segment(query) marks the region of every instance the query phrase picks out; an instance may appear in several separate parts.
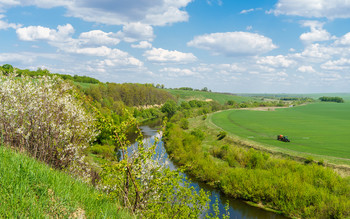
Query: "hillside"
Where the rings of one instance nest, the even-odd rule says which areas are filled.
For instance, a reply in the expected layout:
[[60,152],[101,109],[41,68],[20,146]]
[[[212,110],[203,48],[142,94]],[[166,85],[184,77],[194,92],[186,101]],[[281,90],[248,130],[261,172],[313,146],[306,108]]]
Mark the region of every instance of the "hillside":
[[201,91],[187,90],[171,89],[167,89],[168,92],[177,97],[181,100],[186,100],[186,101],[194,99],[199,100],[214,100],[220,103],[220,104],[224,104],[228,101],[232,100],[238,103],[253,101],[259,100],[257,98],[249,97],[238,96],[231,94],[220,93],[212,92]]
[[47,165],[39,162],[23,154],[14,152],[10,149],[0,146],[0,218],[86,218],[133,218],[122,210],[116,212],[116,203],[106,198],[104,194],[95,189],[90,185],[84,183],[60,171],[54,170]]

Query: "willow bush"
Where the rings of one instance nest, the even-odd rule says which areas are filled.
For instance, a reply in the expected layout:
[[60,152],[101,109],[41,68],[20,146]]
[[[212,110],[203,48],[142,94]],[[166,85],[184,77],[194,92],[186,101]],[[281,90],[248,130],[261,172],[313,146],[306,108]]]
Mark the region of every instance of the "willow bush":
[[[94,139],[97,134],[95,130],[93,117],[87,113],[78,97],[78,95],[70,85],[58,77],[54,76],[50,77],[46,76],[35,78],[31,78],[26,76],[18,77],[13,73],[6,76],[0,73],[0,130],[3,142],[22,151],[26,151],[32,156],[49,164],[58,169],[65,169],[73,172],[82,170],[82,165],[83,161],[82,150]],[[78,165],[81,168],[73,168]]]

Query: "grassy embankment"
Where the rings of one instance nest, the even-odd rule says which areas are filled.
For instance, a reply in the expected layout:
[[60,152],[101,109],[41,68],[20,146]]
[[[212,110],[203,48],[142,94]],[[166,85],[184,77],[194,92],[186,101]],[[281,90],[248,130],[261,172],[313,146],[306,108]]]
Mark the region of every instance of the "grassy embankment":
[[[212,122],[211,126],[215,125],[226,131],[238,141],[244,142],[256,148],[267,149],[276,152],[281,152],[295,156],[308,157],[312,157],[318,160],[323,160],[332,163],[350,165],[350,142],[347,137],[348,131],[350,128],[350,116],[348,113],[350,109],[350,102],[341,104],[337,103],[316,103],[298,107],[279,109],[275,111],[261,111],[233,110],[216,113],[210,116],[208,121]],[[278,134],[288,135],[291,140],[290,144],[282,142],[276,140]]]
[[98,191],[91,186],[80,181],[60,171],[51,169],[48,165],[41,163],[21,153],[17,153],[6,147],[0,145],[0,218],[69,218],[132,218],[114,202],[107,199],[104,194]]

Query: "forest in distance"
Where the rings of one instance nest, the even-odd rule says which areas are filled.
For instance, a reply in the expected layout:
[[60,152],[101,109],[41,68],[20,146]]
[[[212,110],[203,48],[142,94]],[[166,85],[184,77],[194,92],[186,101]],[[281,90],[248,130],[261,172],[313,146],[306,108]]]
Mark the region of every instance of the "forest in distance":
[[[248,120],[243,117],[235,123],[242,132],[228,128],[234,123],[226,124],[217,118],[221,115],[225,122],[229,112],[245,114],[256,113],[270,113],[271,123],[276,113],[287,116],[289,111],[307,115],[312,114],[312,110],[321,110],[319,116],[325,115],[322,109],[326,110],[336,104],[339,110],[333,112],[345,112],[348,106],[348,96],[295,97],[251,96],[250,97],[212,92],[209,88],[197,89],[186,87],[174,89],[166,89],[163,84],[103,83],[91,77],[54,74],[45,69],[39,69],[35,71],[22,70],[6,64],[1,66],[0,91],[1,106],[0,113],[1,148],[0,157],[15,156],[19,163],[33,162],[14,154],[11,150],[22,152],[48,165],[38,168],[50,177],[50,171],[58,171],[54,174],[68,174],[79,181],[91,189],[91,196],[76,200],[67,201],[62,197],[73,197],[73,193],[63,194],[57,185],[46,184],[44,177],[38,181],[30,176],[26,182],[35,184],[18,186],[31,190],[43,204],[51,207],[50,213],[47,208],[33,207],[30,211],[24,210],[32,200],[24,198],[16,212],[6,213],[6,206],[15,201],[19,202],[18,194],[13,194],[13,198],[2,197],[6,204],[0,204],[0,217],[70,216],[80,208],[84,210],[87,217],[99,217],[95,211],[106,212],[111,218],[123,213],[125,217],[177,217],[181,218],[185,215],[196,219],[208,206],[208,193],[195,191],[187,184],[183,185],[180,172],[167,169],[160,161],[151,159],[155,152],[156,142],[148,148],[142,140],[142,136],[136,137],[140,149],[132,154],[126,153],[130,144],[130,137],[140,133],[137,127],[143,122],[154,119],[158,119],[164,122],[162,140],[171,159],[179,165],[183,171],[214,188],[218,189],[230,197],[243,200],[291,218],[345,218],[350,216],[350,189],[349,164],[319,156],[316,152],[306,154],[283,151],[286,144],[277,142],[272,134],[257,133],[257,128]],[[215,215],[207,215],[208,218],[229,218],[226,212],[215,212]],[[23,170],[15,174],[29,175],[25,171],[33,171],[35,164],[26,165]],[[270,145],[258,138],[267,135],[273,138],[274,144]],[[8,182],[0,180],[1,185],[7,183],[6,188],[14,193]],[[123,155],[121,160],[116,155],[116,151],[122,151]],[[6,168],[0,167],[2,172],[13,165],[8,161]],[[48,200],[53,198],[58,200],[56,205]],[[263,108],[267,111],[244,111]],[[343,166],[344,172],[334,171]],[[249,129],[253,131],[247,134],[243,131]],[[97,208],[102,201],[103,209]],[[116,202],[117,208],[110,207]],[[332,115],[330,119],[340,119]],[[86,209],[94,205],[91,211]],[[293,138],[298,139],[297,132]]]

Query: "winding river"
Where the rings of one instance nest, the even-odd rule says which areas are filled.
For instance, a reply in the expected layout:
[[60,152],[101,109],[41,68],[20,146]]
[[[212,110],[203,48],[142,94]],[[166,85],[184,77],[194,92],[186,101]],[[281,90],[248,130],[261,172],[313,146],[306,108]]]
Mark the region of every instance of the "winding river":
[[[210,203],[210,209],[206,213],[214,213],[212,207],[217,198],[219,202],[220,215],[225,212],[225,206],[228,200],[229,204],[229,208],[230,218],[238,219],[242,218],[247,219],[286,219],[286,217],[249,205],[243,201],[230,198],[221,192],[217,190],[212,188],[205,184],[197,181],[189,176],[186,176],[192,181],[191,185],[198,191],[201,189],[211,193],[210,198],[211,202]],[[152,128],[152,126],[145,125],[140,127],[141,130],[144,136],[144,141],[148,141],[150,143],[154,142],[155,137],[159,135],[156,128]],[[160,140],[157,146],[157,152],[164,153],[167,160],[168,160],[170,169],[177,169],[176,165],[172,161],[168,159],[168,154],[167,154],[162,141]]]

